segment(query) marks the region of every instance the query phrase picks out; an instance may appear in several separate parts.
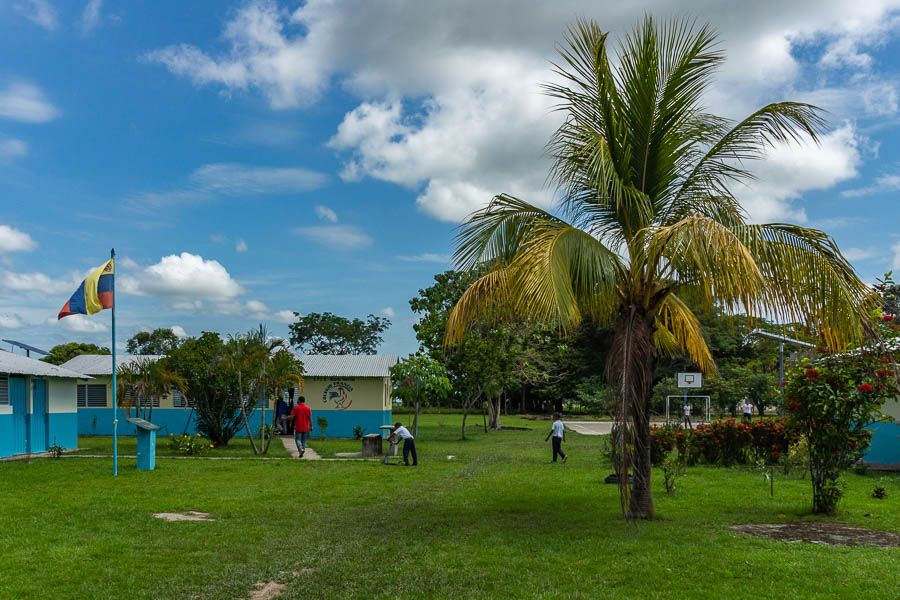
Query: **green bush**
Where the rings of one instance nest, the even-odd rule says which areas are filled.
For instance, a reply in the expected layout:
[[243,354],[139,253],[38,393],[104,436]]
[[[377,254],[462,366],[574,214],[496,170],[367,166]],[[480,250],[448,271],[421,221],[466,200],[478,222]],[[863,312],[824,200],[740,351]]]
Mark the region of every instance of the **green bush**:
[[174,450],[184,455],[195,456],[206,454],[213,446],[210,440],[202,437],[198,432],[194,437],[186,434],[179,436],[171,433],[169,437],[170,447]]

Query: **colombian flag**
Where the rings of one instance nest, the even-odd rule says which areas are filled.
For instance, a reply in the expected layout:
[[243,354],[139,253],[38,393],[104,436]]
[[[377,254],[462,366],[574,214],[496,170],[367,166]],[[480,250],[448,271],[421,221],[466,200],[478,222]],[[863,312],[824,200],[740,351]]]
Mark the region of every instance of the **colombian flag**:
[[58,314],[58,319],[75,314],[84,314],[91,315],[103,309],[113,308],[114,298],[114,258],[110,260],[89,274]]

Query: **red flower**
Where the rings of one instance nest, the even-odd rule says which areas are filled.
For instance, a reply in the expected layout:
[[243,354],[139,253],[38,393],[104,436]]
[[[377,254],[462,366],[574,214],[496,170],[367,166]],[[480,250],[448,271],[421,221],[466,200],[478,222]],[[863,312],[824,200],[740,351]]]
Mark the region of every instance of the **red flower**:
[[775,460],[776,459],[780,456],[780,452],[777,450],[776,450],[772,452],[772,456]]
[[873,388],[870,384],[865,383],[858,386],[858,390],[862,391],[863,392],[870,392],[874,389]]
[[812,378],[816,377],[820,374],[817,370],[813,369],[808,369],[806,372],[806,376]]
[[857,443],[855,442],[851,442],[850,444],[850,448],[855,449],[857,447]]
[[900,329],[900,326],[893,324],[889,326],[891,330],[895,330]]
[[798,411],[801,407],[799,403],[795,402],[791,402],[789,406],[789,408],[793,411]]
[[816,349],[817,351],[822,352],[827,352],[827,350],[828,350],[826,346],[817,346]]
[[894,317],[890,315],[887,315],[883,316],[883,321],[888,322],[889,322],[894,320]]

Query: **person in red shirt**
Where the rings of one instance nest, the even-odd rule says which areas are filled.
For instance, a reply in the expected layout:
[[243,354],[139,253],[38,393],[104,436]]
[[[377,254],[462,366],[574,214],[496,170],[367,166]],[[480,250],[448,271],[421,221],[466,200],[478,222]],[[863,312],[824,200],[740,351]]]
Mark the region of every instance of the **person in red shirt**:
[[304,396],[299,396],[297,405],[292,410],[289,419],[293,422],[295,442],[301,457],[305,455],[306,441],[313,428],[311,414],[311,409],[306,405]]

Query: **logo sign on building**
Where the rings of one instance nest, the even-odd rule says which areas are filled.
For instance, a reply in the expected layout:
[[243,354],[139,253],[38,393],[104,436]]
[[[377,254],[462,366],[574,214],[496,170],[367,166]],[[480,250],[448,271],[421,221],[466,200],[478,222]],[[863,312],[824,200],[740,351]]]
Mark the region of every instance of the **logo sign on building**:
[[677,388],[702,388],[702,373],[677,373]]
[[322,399],[324,404],[332,404],[335,410],[345,410],[349,408],[352,403],[351,395],[354,387],[343,381],[337,381],[331,383],[325,388]]

